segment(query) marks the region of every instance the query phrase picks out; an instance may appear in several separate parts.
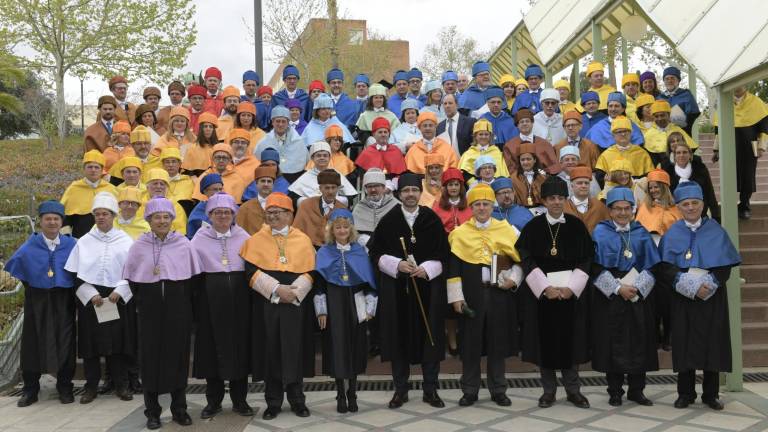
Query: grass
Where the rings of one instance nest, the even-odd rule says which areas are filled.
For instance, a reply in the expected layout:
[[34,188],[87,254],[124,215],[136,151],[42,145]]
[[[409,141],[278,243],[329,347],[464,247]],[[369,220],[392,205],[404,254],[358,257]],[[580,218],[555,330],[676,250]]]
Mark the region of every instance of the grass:
[[82,136],[67,137],[62,146],[55,146],[52,150],[48,150],[45,143],[40,139],[4,141],[0,141],[0,202],[0,216],[27,214],[34,215],[38,203],[44,200],[60,198],[68,184],[82,175],[80,164],[83,149]]
[[[59,199],[68,185],[82,175],[81,163],[83,148],[83,139],[79,136],[67,137],[62,146],[56,146],[51,150],[46,149],[46,143],[39,139],[0,141],[0,216],[25,215],[35,216],[38,203],[48,199]],[[25,220],[14,219],[0,222],[0,291],[9,291],[15,287],[15,280],[2,270],[2,264],[26,239],[30,233],[29,223]],[[23,305],[23,293],[17,295],[7,296],[0,296],[0,340],[2,340]]]

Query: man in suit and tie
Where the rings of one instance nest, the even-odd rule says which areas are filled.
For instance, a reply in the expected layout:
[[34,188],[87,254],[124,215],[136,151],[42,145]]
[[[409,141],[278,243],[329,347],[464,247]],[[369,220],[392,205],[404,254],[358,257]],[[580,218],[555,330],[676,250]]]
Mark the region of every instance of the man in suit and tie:
[[475,119],[464,115],[458,112],[458,106],[455,94],[446,94],[443,99],[443,107],[446,119],[440,122],[437,127],[437,135],[439,136],[445,133],[445,141],[450,143],[457,155],[463,154],[471,145],[473,140],[473,136],[472,132]]

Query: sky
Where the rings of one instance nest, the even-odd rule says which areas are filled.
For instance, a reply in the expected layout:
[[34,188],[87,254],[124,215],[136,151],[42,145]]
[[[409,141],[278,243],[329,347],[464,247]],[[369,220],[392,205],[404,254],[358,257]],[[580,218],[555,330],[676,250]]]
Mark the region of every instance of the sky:
[[[367,20],[368,27],[384,35],[389,39],[409,40],[411,65],[415,65],[421,58],[425,49],[442,27],[456,25],[462,34],[475,38],[482,49],[495,48],[510,32],[529,8],[527,0],[485,0],[480,7],[470,3],[450,2],[434,0],[389,0],[385,4],[368,0],[338,0],[339,7],[347,18]],[[214,65],[222,69],[223,85],[240,85],[242,73],[255,64],[255,50],[248,30],[242,20],[253,23],[253,2],[244,0],[197,0],[195,17],[198,33],[197,42],[187,60],[187,66],[184,71],[200,71]],[[84,100],[86,105],[95,104],[99,96],[108,93],[107,83],[100,79],[89,79],[84,82]],[[73,104],[80,102],[80,83],[78,78],[68,77],[65,81],[65,94],[67,102]],[[278,64],[265,62],[263,82],[269,81]],[[146,84],[137,82],[129,86],[129,93],[138,93]],[[166,83],[160,84],[164,98],[160,104],[167,104]],[[446,11],[447,5],[455,6],[456,11]],[[265,7],[269,0],[263,0]]]

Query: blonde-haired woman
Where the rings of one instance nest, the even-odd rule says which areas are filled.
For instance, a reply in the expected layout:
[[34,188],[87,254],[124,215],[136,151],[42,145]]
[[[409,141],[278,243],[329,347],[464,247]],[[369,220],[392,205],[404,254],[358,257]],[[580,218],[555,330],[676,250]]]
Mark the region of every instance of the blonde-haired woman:
[[318,250],[316,258],[316,269],[318,276],[316,283],[317,294],[314,299],[315,310],[319,326],[324,334],[322,372],[335,379],[337,388],[337,409],[338,413],[357,412],[356,381],[357,375],[365,372],[367,361],[367,321],[375,315],[377,299],[373,268],[365,249],[357,243],[358,234],[355,228],[352,213],[340,207],[332,212],[326,227],[326,243]]

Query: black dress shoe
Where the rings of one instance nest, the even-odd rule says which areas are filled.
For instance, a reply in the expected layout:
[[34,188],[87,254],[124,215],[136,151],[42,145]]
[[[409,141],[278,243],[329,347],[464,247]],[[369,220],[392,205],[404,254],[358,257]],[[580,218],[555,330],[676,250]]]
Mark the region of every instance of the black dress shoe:
[[60,401],[61,404],[70,404],[74,402],[74,396],[72,390],[68,391],[60,392],[58,397]]
[[108,377],[104,380],[104,384],[98,389],[98,394],[105,394],[110,392],[114,390],[115,386],[113,380],[109,377]]
[[310,416],[310,412],[307,407],[304,403],[299,403],[292,406],[291,409],[297,417],[308,417]]
[[127,388],[123,388],[121,389],[117,389],[115,393],[115,394],[120,400],[125,401],[129,401],[133,400],[133,396],[132,392],[128,389]]
[[506,394],[502,393],[491,394],[491,400],[497,403],[496,404],[496,405],[501,406],[508,406],[512,405],[512,401],[508,398]]
[[739,210],[738,213],[738,218],[742,219],[747,220],[751,218],[751,212],[748,210]]
[[609,396],[609,400],[608,402],[610,406],[617,407],[622,405],[622,397],[620,396],[615,395],[611,395]]
[[129,388],[135,393],[141,393],[143,392],[143,388],[142,384],[138,378],[131,378],[129,384]]
[[17,407],[26,407],[31,405],[37,402],[38,400],[38,396],[35,392],[35,394],[30,394],[26,393],[21,396],[17,402]]
[[81,395],[80,403],[83,404],[87,404],[92,402],[97,396],[98,395],[96,390],[94,389],[86,389],[82,396]]
[[192,419],[190,415],[185,411],[185,412],[178,414],[174,414],[172,417],[173,422],[174,422],[181,426],[188,426],[192,424]]
[[689,398],[684,396],[680,396],[675,400],[674,405],[674,407],[679,409],[683,409],[688,407],[693,401]]
[[458,403],[460,407],[461,406],[470,406],[474,404],[478,399],[478,395],[464,394],[460,399]]
[[498,393],[491,396],[491,400],[497,404],[499,406],[505,407],[507,406],[511,406],[511,401],[507,396],[506,394],[502,393]]
[[159,429],[161,426],[161,422],[159,416],[151,416],[147,418],[147,420],[146,425],[147,429],[152,430]]
[[436,391],[431,392],[424,392],[422,400],[424,402],[435,408],[441,408],[445,407],[445,404],[439,396]]
[[349,412],[358,412],[359,408],[357,402],[357,398],[356,393],[349,393],[348,391],[347,396],[347,407]]
[[652,406],[653,402],[649,399],[642,393],[639,393],[639,394],[628,396],[627,399],[636,403],[643,406]]
[[408,402],[408,394],[406,393],[401,393],[395,392],[393,396],[388,405],[389,409],[396,409],[401,407],[404,403]]
[[548,408],[553,406],[555,402],[556,398],[554,393],[545,393],[539,398],[538,405],[541,408]]
[[254,412],[251,406],[247,402],[243,401],[238,403],[233,404],[233,409],[232,407],[233,412],[241,416],[250,417],[254,415]]
[[449,345],[448,349],[448,353],[453,357],[457,357],[459,354],[459,352],[458,347],[454,348],[451,348]]
[[661,346],[661,349],[666,352],[670,352],[672,349],[671,344],[667,343],[663,343]]
[[221,405],[218,405],[212,406],[208,403],[202,410],[200,415],[201,419],[208,419],[214,417],[214,416],[222,411],[222,409]]
[[347,413],[348,411],[347,400],[345,394],[342,393],[336,396],[337,403],[337,405],[336,409],[338,413]]
[[267,407],[263,413],[262,418],[264,420],[271,420],[277,417],[277,415],[281,412],[281,408],[279,407]]
[[724,405],[719,399],[715,398],[716,399],[708,399],[706,400],[702,399],[702,402],[710,408],[714,410],[719,411],[724,409]]
[[579,392],[567,395],[567,400],[571,403],[578,408],[586,409],[590,408],[589,402],[585,396]]

